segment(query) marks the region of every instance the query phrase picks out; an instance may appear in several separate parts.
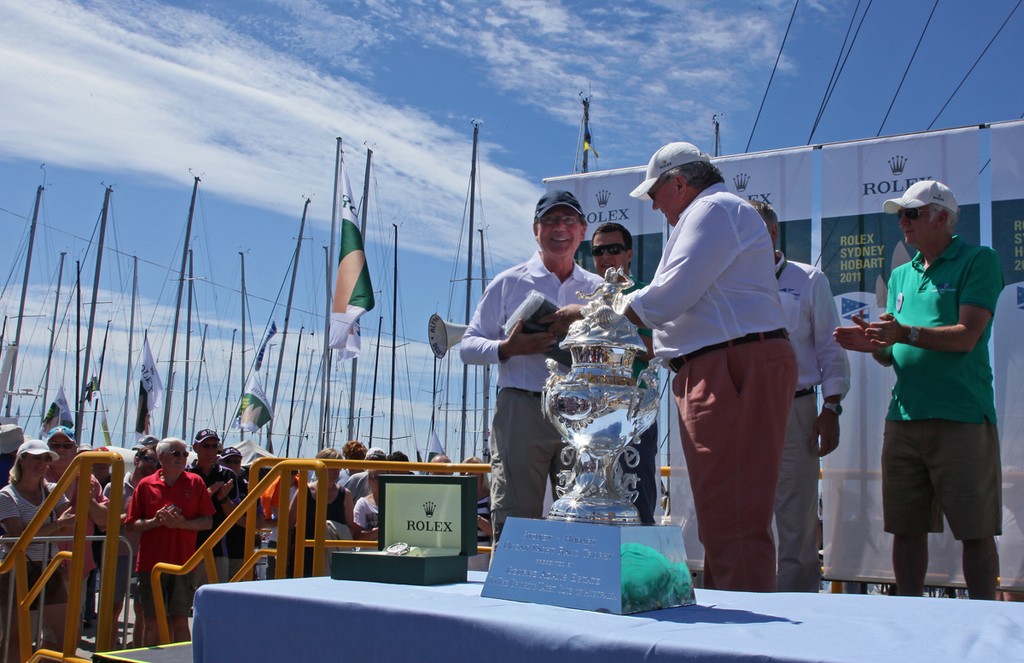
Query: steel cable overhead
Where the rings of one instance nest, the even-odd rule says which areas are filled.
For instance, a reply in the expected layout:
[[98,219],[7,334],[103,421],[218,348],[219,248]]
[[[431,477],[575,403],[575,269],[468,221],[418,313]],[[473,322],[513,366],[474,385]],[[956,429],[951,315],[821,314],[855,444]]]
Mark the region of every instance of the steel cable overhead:
[[[849,49],[846,49],[846,44],[860,5],[860,0],[858,0],[851,18],[844,41],[841,46],[833,72],[824,95],[807,141],[808,146],[811,143],[840,77],[844,69],[868,13],[874,0],[869,0],[852,39],[849,44]],[[845,49],[845,57],[843,54]]]
[[935,0],[933,7],[919,37],[909,61],[884,117],[877,133],[875,137],[880,136],[882,131],[900,91],[910,69],[929,26],[939,1]]
[[1020,6],[1024,0],[1019,0],[990,40],[968,71],[961,80],[935,117],[926,129],[931,130],[936,122],[980,61],[994,42],[1009,21]]
[[749,151],[750,145],[765,103],[772,82],[775,74],[787,39],[800,1],[796,0],[782,42],[770,77],[756,117],[744,152]]

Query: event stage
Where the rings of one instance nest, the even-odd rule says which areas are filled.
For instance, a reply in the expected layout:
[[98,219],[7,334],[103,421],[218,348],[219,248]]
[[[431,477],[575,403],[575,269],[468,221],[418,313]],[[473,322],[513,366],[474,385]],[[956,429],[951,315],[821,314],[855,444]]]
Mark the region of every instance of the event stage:
[[991,662],[1018,658],[1024,650],[1024,604],[927,598],[818,594],[767,594],[698,590],[696,606],[622,616],[480,597],[484,574],[470,573],[470,583],[429,587],[345,581],[319,578],[206,585],[196,593],[192,652],[197,663],[218,663],[234,660],[328,660],[340,656],[354,660],[465,660],[476,655],[494,663],[519,663],[524,660],[591,663],[595,660],[675,661],[693,659],[721,661],[842,661],[871,663],[951,660]]

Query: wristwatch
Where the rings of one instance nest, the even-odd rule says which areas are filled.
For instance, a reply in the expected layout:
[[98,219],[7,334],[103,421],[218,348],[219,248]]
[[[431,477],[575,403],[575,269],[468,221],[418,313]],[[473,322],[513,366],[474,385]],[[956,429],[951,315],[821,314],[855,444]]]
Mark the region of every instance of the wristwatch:
[[824,402],[822,407],[835,413],[837,416],[842,414],[843,410],[842,405],[839,403]]
[[915,326],[910,326],[909,329],[907,338],[910,345],[917,345],[919,341],[920,333],[920,328]]

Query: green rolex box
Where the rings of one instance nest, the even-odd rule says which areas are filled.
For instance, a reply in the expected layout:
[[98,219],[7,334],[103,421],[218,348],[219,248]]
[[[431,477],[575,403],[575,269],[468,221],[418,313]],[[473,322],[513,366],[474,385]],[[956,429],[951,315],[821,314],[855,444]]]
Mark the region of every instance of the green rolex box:
[[334,579],[421,585],[432,585],[465,582],[467,577],[468,556],[476,554],[477,540],[476,516],[477,512],[476,476],[443,476],[381,475],[379,479],[379,533],[376,551],[339,551],[332,554],[330,576]]

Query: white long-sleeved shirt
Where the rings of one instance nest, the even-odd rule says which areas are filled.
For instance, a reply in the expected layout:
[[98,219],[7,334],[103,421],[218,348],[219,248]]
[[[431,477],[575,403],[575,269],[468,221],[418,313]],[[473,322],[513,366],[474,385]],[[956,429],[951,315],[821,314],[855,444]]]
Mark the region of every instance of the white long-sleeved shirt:
[[783,256],[776,266],[780,296],[787,319],[786,326],[796,355],[798,370],[797,390],[803,390],[820,384],[823,397],[836,396],[844,397],[850,387],[850,367],[846,352],[833,338],[833,331],[838,325],[838,316],[827,278],[822,271],[810,265],[789,261]]
[[786,322],[774,273],[774,249],[761,217],[746,201],[728,192],[720,182],[704,190],[686,207],[672,231],[652,281],[647,287],[633,293],[630,306],[648,328],[652,328],[656,356],[669,360],[706,346],[740,337],[749,333],[770,331],[784,327]]
[[[536,290],[561,306],[589,301],[578,296],[578,291],[590,295],[602,282],[602,278],[576,265],[570,277],[563,282],[544,266],[538,251],[529,260],[502,272],[490,283],[479,302],[472,319],[461,341],[460,356],[466,364],[484,364],[499,363],[498,346],[505,337],[503,326],[532,290]],[[532,391],[540,391],[549,375],[543,354],[513,356],[500,363],[497,387],[502,388],[510,387]]]

